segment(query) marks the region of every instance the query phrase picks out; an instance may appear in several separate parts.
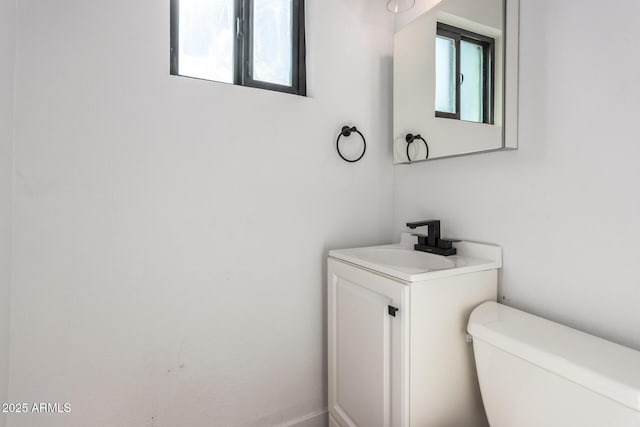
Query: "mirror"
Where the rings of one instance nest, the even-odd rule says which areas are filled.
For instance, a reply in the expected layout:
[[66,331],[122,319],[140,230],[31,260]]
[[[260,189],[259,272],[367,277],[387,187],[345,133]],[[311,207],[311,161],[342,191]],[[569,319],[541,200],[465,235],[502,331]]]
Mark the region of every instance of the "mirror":
[[519,11],[519,0],[442,0],[396,33],[394,43],[394,163],[407,163],[497,150],[517,148]]

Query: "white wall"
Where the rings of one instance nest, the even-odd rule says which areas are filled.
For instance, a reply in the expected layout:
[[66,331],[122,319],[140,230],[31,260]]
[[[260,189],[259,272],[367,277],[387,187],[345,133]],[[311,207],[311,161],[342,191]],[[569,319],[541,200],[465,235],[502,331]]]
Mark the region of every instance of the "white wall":
[[443,0],[416,0],[415,6],[405,12],[400,13],[396,15],[395,24],[395,29],[398,30],[421,15],[435,6]]
[[[13,123],[13,106],[15,51],[15,0],[0,0],[0,402],[7,402],[7,383],[9,348],[9,311],[11,271],[10,267],[11,257],[11,186]],[[5,425],[5,417],[0,412],[0,427]]]
[[638,115],[640,111],[640,58],[632,53],[640,7],[636,0],[619,0],[614,6],[593,0],[521,0],[520,122],[518,151],[478,155],[396,167],[396,196],[395,223],[398,228],[406,221],[434,217],[442,219],[444,234],[501,244],[505,251],[500,293],[506,303],[640,349],[640,276],[637,272],[640,235],[640,169],[638,165],[640,154]]
[[[393,172],[391,161],[391,61],[393,17],[382,7],[370,7],[367,0],[308,1],[309,98],[169,76],[169,1],[22,0],[18,8],[14,272],[10,390],[11,401],[71,402],[72,414],[52,416],[14,416],[9,426],[272,426],[325,409],[325,286],[323,276],[326,249],[391,241]],[[334,138],[343,123],[355,123],[368,137],[369,149],[362,162],[347,165],[335,152]]]

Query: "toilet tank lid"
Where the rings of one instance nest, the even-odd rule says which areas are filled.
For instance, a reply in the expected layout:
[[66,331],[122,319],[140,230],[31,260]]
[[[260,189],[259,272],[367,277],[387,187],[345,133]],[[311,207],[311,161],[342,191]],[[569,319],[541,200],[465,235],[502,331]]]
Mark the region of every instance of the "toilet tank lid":
[[493,302],[488,302],[479,306],[472,312],[468,325],[468,331],[475,340],[483,341],[511,354],[607,397],[640,412],[640,352],[524,312]]

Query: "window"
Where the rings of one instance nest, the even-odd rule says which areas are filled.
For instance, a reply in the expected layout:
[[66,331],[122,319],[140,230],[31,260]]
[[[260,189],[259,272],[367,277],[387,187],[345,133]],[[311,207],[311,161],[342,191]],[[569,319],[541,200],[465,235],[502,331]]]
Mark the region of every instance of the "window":
[[495,39],[445,24],[438,23],[436,41],[436,117],[455,119],[483,123],[493,124],[494,92],[494,61]]
[[306,96],[305,40],[304,0],[171,0],[171,74],[291,93]]

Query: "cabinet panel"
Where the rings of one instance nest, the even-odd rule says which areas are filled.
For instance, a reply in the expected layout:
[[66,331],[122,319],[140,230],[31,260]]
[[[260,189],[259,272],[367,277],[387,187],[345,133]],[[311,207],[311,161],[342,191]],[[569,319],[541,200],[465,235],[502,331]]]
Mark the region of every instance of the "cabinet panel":
[[[407,314],[403,300],[407,291],[404,285],[330,259],[329,264],[329,399],[330,413],[342,427],[398,427],[403,425],[402,392],[401,380],[403,365],[403,320]],[[393,317],[389,312],[389,305],[400,310]]]
[[389,400],[390,350],[390,324],[391,318],[386,309],[392,302],[391,298],[377,293],[365,287],[342,278],[336,277],[336,319],[335,328],[337,345],[336,350],[337,367],[336,403],[345,418],[360,426],[383,427],[388,426],[390,406]]
[[497,270],[491,270],[433,280],[427,284],[417,285],[412,288],[411,297],[412,314],[411,325],[411,404],[410,415],[412,426],[439,426],[450,425],[470,427],[488,427],[478,386],[472,345],[466,341],[466,332],[469,315],[474,308],[485,301],[495,301],[497,296]]

